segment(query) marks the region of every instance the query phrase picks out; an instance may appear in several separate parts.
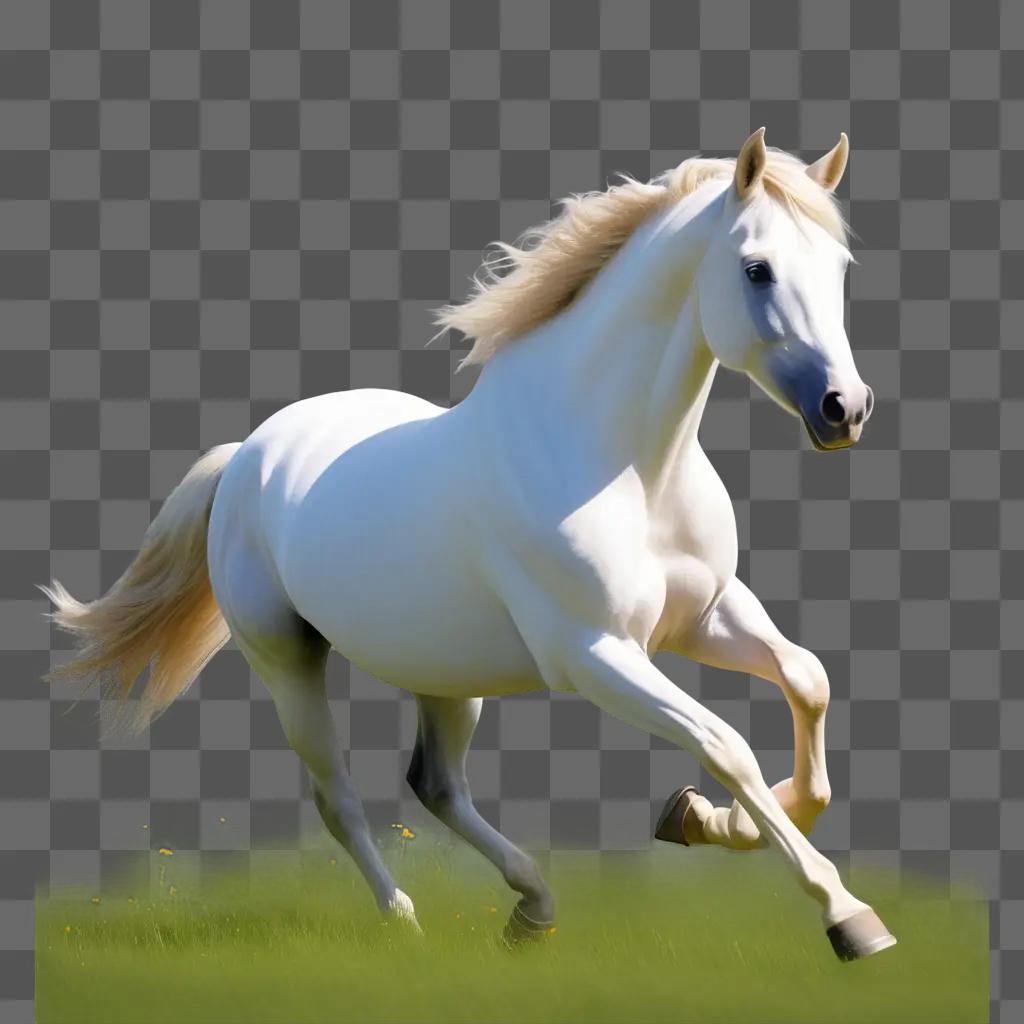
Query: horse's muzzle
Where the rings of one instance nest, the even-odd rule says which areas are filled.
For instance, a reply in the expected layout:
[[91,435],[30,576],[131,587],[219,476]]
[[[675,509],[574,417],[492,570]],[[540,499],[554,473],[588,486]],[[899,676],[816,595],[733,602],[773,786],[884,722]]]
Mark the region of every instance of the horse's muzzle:
[[799,411],[813,445],[818,451],[830,451],[850,447],[860,440],[864,426],[874,409],[874,394],[869,386],[861,384],[846,393],[833,389],[827,391],[814,408],[801,407]]

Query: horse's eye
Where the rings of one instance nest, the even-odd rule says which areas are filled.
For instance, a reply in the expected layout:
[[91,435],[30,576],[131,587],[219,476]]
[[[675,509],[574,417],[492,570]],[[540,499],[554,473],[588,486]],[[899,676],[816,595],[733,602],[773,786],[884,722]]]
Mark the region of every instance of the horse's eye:
[[764,284],[772,282],[773,278],[771,270],[768,264],[762,260],[748,264],[745,268],[746,275],[751,282],[757,284]]

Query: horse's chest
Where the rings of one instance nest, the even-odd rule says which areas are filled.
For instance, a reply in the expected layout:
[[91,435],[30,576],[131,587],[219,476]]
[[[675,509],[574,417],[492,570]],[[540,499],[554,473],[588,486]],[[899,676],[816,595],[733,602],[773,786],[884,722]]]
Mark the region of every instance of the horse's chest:
[[738,554],[738,541],[733,509],[729,497],[716,479],[720,493],[704,493],[695,503],[677,507],[675,514],[661,522],[654,531],[653,546],[665,578],[665,601],[660,617],[653,631],[649,646],[653,651],[662,646],[670,646],[685,634],[711,607],[735,573]]
[[665,600],[658,620],[651,633],[648,648],[652,652],[662,647],[671,646],[675,640],[684,636],[692,625],[698,621],[717,598],[727,581],[721,572],[698,557],[677,551],[665,560]]

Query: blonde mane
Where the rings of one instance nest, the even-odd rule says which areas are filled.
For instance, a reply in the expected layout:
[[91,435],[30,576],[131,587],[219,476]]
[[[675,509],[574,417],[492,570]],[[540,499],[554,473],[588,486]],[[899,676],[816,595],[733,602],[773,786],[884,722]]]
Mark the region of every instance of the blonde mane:
[[[646,183],[624,175],[624,181],[605,190],[573,195],[563,200],[560,215],[523,233],[513,245],[496,241],[497,251],[486,256],[466,302],[442,306],[434,315],[442,332],[455,327],[474,342],[462,364],[483,364],[505,345],[534,329],[566,308],[649,217],[671,206],[710,180],[733,179],[736,160],[693,157]],[[806,164],[782,150],[770,149],[762,181],[767,194],[786,208],[793,219],[808,218],[846,245],[846,225],[834,197],[805,174]]]

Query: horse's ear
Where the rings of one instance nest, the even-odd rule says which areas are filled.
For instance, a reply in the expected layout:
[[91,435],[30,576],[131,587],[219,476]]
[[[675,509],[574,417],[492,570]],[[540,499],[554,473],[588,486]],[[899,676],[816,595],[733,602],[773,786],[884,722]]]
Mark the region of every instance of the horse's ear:
[[843,176],[847,163],[849,152],[849,141],[845,132],[841,132],[839,141],[832,150],[807,167],[806,171],[808,175],[822,187],[828,191],[833,191]]
[[764,142],[765,127],[761,127],[750,136],[741,149],[737,158],[734,183],[737,195],[741,199],[745,199],[751,195],[760,184],[767,160],[767,154]]

